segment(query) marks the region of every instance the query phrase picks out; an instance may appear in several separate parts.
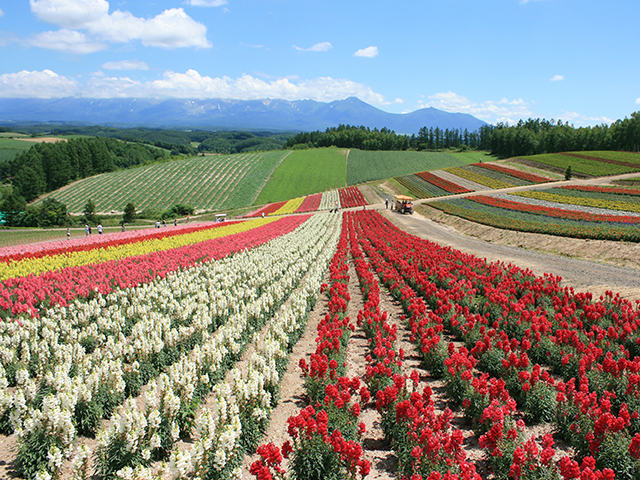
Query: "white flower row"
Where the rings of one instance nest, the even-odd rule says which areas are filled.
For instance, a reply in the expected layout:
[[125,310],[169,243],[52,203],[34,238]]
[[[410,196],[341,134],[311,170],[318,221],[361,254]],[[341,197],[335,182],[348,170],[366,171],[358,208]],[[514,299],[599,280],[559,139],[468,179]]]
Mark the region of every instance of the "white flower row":
[[335,208],[337,201],[340,208],[340,198],[338,190],[330,190],[332,191],[324,192],[319,205],[318,210],[330,210]]
[[[246,304],[246,309],[235,315],[210,338],[202,347],[196,347],[171,367],[163,378],[162,388],[151,389],[161,397],[177,394],[180,401],[190,402],[198,383],[203,381],[207,371],[215,371],[221,369],[226,352],[221,352],[220,346],[237,354],[242,347],[240,339],[247,328],[247,319],[253,315],[272,311],[272,307],[282,302],[305,274],[313,279],[310,285],[300,289],[292,303],[296,310],[289,306],[283,309],[282,315],[275,315],[265,337],[265,345],[272,354],[286,355],[287,345],[277,346],[276,339],[288,338],[286,331],[295,329],[294,312],[306,312],[310,297],[317,294],[322,276],[335,249],[339,228],[335,227],[338,222],[328,215],[318,215],[288,236],[284,245],[272,245],[274,256],[268,257],[285,263],[297,257],[276,283],[270,284],[254,302]],[[214,388],[214,398],[220,399],[214,408],[213,416],[216,420],[216,450],[212,457],[215,468],[221,471],[237,452],[239,436],[236,427],[238,411],[238,402],[227,402],[232,397],[224,390],[230,386],[223,382]],[[266,376],[272,386],[278,382],[274,355],[268,361],[254,356],[252,370]],[[105,449],[121,440],[120,430],[113,426],[99,436],[100,448]],[[204,468],[202,455],[191,455],[195,459],[191,464],[191,471]],[[178,405],[174,412],[160,411],[163,421],[173,424]],[[186,465],[184,454],[172,455],[175,465]],[[270,395],[261,394],[260,405],[267,407],[270,403]],[[254,374],[252,390],[264,384]],[[142,408],[147,416],[155,411],[146,406]],[[128,448],[134,449],[140,448],[137,444],[126,444]],[[136,404],[128,404],[125,408],[138,409]],[[328,241],[332,245],[329,254],[325,248]],[[111,424],[121,424],[117,415]],[[183,471],[182,467],[176,467],[174,473]],[[327,236],[328,229],[337,232]],[[224,340],[236,343],[223,344]],[[221,408],[230,409],[222,413]]]
[[[180,479],[200,476],[211,467],[221,472],[239,451],[241,432],[240,411],[253,415],[259,420],[267,420],[272,408],[272,392],[278,389],[281,379],[275,362],[287,359],[293,339],[297,338],[306,324],[306,319],[311,305],[315,303],[328,265],[334,254],[340,232],[340,216],[336,222],[332,231],[327,234],[328,240],[323,251],[318,255],[307,273],[303,284],[291,296],[289,302],[283,305],[273,316],[261,340],[256,338],[256,349],[249,361],[245,373],[236,367],[232,372],[230,384],[223,381],[214,387],[214,401],[211,409],[202,408],[197,420],[198,439],[190,450],[184,451],[176,449],[171,453],[168,471],[164,473],[163,478]],[[154,473],[152,468],[135,470],[136,478],[152,478]],[[129,478],[133,470],[126,469],[117,473],[120,478]],[[240,468],[229,474],[239,479]]]

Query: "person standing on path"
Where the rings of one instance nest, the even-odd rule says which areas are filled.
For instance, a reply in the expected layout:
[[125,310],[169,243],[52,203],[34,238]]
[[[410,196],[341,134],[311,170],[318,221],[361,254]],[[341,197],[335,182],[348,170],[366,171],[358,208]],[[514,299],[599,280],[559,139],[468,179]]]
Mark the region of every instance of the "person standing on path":
[[98,224],[97,228],[98,230],[98,234],[101,235],[103,234],[103,228],[101,224]]
[[88,237],[90,232],[89,227],[86,223],[85,225],[85,236]]
[[71,229],[67,228],[66,237],[67,235],[67,240],[71,239],[70,238],[70,230]]
[[387,199],[385,199],[385,208],[388,209],[389,200]]

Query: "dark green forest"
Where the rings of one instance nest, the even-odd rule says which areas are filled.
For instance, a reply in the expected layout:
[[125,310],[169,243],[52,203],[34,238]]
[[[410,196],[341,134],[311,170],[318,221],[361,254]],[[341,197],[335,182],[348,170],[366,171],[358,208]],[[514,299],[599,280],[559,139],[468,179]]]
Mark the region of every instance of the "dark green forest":
[[503,157],[525,156],[529,155],[570,151],[608,150],[625,151],[640,151],[640,112],[633,112],[631,117],[616,121],[610,125],[603,124],[592,127],[584,127],[576,128],[566,122],[542,119],[529,119],[525,121],[520,120],[516,125],[512,126],[501,124],[491,128],[488,144],[485,148],[493,154]]
[[362,150],[436,150],[454,148],[463,148],[480,149],[487,140],[490,132],[490,127],[486,126],[475,132],[470,132],[466,129],[451,129],[429,128],[425,127],[421,128],[417,135],[400,135],[391,130],[384,128],[379,130],[362,126],[340,125],[336,127],[330,127],[324,131],[302,132],[288,139],[284,147],[292,149],[326,147],[333,146],[341,148],[356,148]]

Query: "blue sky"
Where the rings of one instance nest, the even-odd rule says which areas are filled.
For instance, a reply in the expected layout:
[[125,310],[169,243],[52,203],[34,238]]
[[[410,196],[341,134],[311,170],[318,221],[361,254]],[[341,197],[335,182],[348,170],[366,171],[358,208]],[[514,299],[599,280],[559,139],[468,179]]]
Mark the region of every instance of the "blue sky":
[[354,96],[387,112],[402,113],[430,106],[451,112],[469,113],[490,123],[513,122],[531,117],[561,119],[577,126],[610,123],[640,109],[640,2],[615,0],[413,0],[395,2],[374,0],[61,0],[0,0],[0,97],[151,97],[315,100],[328,102]]

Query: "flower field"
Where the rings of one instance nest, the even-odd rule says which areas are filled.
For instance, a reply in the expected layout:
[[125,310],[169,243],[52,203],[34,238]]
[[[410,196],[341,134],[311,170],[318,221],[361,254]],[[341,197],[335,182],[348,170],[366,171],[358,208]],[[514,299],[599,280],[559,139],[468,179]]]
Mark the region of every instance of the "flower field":
[[[640,476],[639,356],[640,307],[610,293],[598,300],[559,285],[559,278],[549,275],[537,277],[512,265],[488,262],[423,240],[399,230],[374,211],[345,212],[338,249],[330,267],[330,278],[325,288],[329,296],[329,311],[318,327],[317,348],[308,361],[300,362],[310,403],[287,421],[290,439],[281,446],[267,443],[257,449],[261,458],[250,466],[255,478],[362,478],[369,473],[371,466],[363,457],[362,437],[366,427],[357,420],[363,409],[375,409],[397,460],[398,477],[411,480],[506,479],[632,479]],[[353,331],[363,330],[370,344],[363,377],[345,377],[345,352],[349,349]],[[404,366],[405,351],[396,347],[400,330],[407,330],[427,369],[407,371]],[[345,315],[350,298],[346,286],[351,280],[348,265],[350,255],[365,302],[356,319]],[[402,306],[406,314],[400,323],[391,323],[379,300],[388,291]],[[431,384],[435,378],[444,381],[447,405],[437,405]],[[469,445],[476,444],[485,452],[482,462],[473,462],[466,456]],[[543,426],[541,435],[530,434],[534,426]],[[471,437],[460,429],[472,429]]]
[[430,203],[432,207],[468,220],[499,228],[529,232],[581,238],[634,241],[640,241],[640,190],[615,187],[564,186],[545,190],[515,192],[508,194],[479,195]]
[[413,195],[418,198],[427,198],[462,193],[466,193],[478,190],[496,189],[550,182],[548,178],[493,163],[474,163],[474,164],[457,167],[451,167],[440,171],[424,172],[394,178]]
[[284,215],[294,213],[303,213],[334,209],[337,203],[340,208],[348,208],[367,205],[363,195],[357,187],[347,187],[337,190],[333,190],[319,194],[315,194],[290,200],[268,204],[248,214],[243,216],[247,218],[252,218],[270,215]]
[[[194,231],[172,232],[170,239],[205,232],[197,244],[184,241],[184,246],[148,253],[88,266],[65,267],[55,271],[55,284],[44,274],[10,278],[1,283],[14,305],[30,305],[0,323],[1,384],[0,431],[19,437],[15,465],[24,478],[56,478],[71,469],[76,478],[86,478],[89,463],[103,477],[144,478],[185,478],[186,468],[206,478],[229,478],[241,460],[243,450],[255,442],[277,393],[278,380],[290,348],[301,332],[309,309],[313,307],[340,231],[340,216],[324,214],[240,222],[224,226],[189,228]],[[256,346],[246,371],[233,370],[240,355],[250,343]],[[178,440],[191,436],[198,439],[189,452],[176,447]],[[153,241],[140,236],[135,243],[131,237],[123,239],[125,245],[147,245]],[[97,438],[97,449],[90,455],[84,438]],[[15,285],[28,278],[32,280],[18,291]],[[107,251],[110,247],[95,245],[93,249]],[[76,288],[79,282],[87,286],[82,292]],[[50,253],[60,255],[58,245]],[[58,296],[53,295],[56,288],[64,291]],[[163,265],[152,262],[161,256]],[[35,258],[32,251],[24,259]],[[52,294],[38,297],[40,291]]]
[[[249,469],[257,479],[364,479],[376,466],[367,461],[363,412],[374,412],[397,461],[393,470],[399,479],[414,480],[542,479],[547,480],[638,478],[640,469],[640,307],[610,293],[601,299],[560,286],[560,279],[551,275],[538,277],[515,266],[488,262],[403,232],[372,210],[362,210],[333,214],[270,216],[244,221],[169,227],[0,250],[0,439],[13,440],[16,446],[10,462],[19,477],[38,480],[63,478],[186,479],[240,479],[245,454],[259,454]],[[283,425],[290,439],[282,445],[260,444],[273,411],[280,403],[279,393],[292,349],[305,329],[308,316],[322,293],[326,296],[327,314],[318,322],[315,346],[298,365],[304,376],[303,406]],[[366,338],[367,354],[357,360],[365,365],[362,375],[348,375],[347,355],[358,331]],[[336,190],[327,201],[316,195],[308,204],[361,202],[359,189]],[[401,333],[422,361],[422,367],[407,369]],[[384,308],[386,295],[392,297],[405,314],[394,322]],[[354,284],[363,296],[362,308],[350,318],[348,311]],[[302,208],[308,197],[295,200],[288,208]],[[471,448],[483,450],[482,459],[468,455]]]

